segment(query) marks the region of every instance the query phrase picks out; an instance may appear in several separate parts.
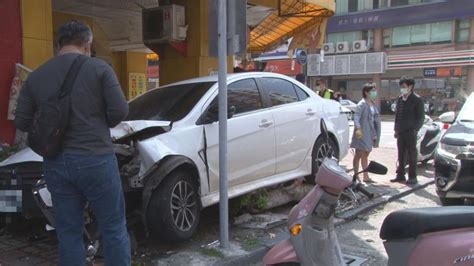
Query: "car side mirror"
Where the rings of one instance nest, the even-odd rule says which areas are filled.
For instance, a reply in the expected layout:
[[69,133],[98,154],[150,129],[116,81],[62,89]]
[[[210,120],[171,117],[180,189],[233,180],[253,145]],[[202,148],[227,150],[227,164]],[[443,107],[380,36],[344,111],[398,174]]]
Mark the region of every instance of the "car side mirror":
[[452,112],[447,112],[442,114],[439,118],[439,120],[443,123],[450,124],[454,123],[456,116],[455,112],[451,111]]
[[[218,121],[219,119],[217,104],[208,109],[202,121],[203,124],[210,124]],[[230,106],[228,109],[228,119],[232,118],[235,114],[236,113],[236,109],[235,106]]]

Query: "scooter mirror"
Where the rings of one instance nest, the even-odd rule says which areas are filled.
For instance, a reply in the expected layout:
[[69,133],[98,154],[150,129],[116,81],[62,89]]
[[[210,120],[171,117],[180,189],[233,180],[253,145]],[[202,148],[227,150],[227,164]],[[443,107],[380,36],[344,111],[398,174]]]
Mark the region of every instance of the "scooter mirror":
[[369,165],[365,171],[368,172],[376,174],[383,175],[387,174],[388,169],[385,166],[374,161],[371,161]]
[[322,136],[324,141],[327,142],[328,142],[328,138],[329,139],[327,127],[325,122],[324,119],[321,119],[320,126],[321,132],[321,136]]

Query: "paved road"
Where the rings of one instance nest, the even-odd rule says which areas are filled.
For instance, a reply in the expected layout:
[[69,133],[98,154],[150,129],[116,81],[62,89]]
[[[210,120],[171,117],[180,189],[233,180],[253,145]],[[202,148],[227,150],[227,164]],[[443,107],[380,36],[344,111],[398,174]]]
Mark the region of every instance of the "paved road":
[[408,207],[412,208],[429,207],[439,206],[439,201],[435,191],[435,186],[431,185],[425,189],[414,193],[397,201],[388,204],[384,207],[374,211],[352,222],[343,225],[337,228],[338,236],[344,253],[369,259],[362,265],[378,266],[387,264],[387,256],[384,249],[382,240],[379,237],[379,231],[385,217],[390,213],[394,211],[404,209]]

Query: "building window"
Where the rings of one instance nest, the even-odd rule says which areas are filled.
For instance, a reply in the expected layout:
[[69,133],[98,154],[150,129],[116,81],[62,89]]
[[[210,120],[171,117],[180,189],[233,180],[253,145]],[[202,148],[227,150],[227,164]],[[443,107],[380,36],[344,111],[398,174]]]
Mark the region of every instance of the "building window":
[[459,42],[466,42],[469,40],[470,24],[470,20],[468,19],[464,19],[466,20],[458,20],[456,23],[456,41]]
[[373,9],[384,8],[388,7],[388,0],[373,0]]
[[420,25],[415,25],[411,26],[411,44],[426,44],[430,43],[430,33],[431,25],[429,24],[422,24]]
[[392,30],[390,29],[384,29],[383,31],[383,35],[384,47],[386,48],[390,47],[391,40],[391,36]]
[[359,0],[351,0],[350,2],[349,0],[348,7],[348,11],[351,12],[357,12],[358,10],[358,6],[359,6],[358,4]]
[[434,2],[442,1],[440,0],[391,0],[391,5],[392,7],[397,6],[409,5],[425,3]]
[[411,44],[411,35],[410,30],[411,32],[411,26],[405,26],[401,27],[397,27],[393,28],[392,39],[392,45],[395,46],[407,46]]
[[358,12],[366,10],[370,10],[388,6],[388,0],[336,0],[336,14],[345,14],[351,12]]
[[431,42],[434,43],[447,42],[451,42],[452,38],[452,24],[451,20],[446,22],[440,22],[432,23],[431,26]]
[[445,22],[439,22],[427,24],[412,25],[410,26],[394,27],[392,33],[392,46],[401,46],[418,45],[451,42],[452,36],[452,21],[447,21]]
[[391,2],[391,6],[397,6],[408,5],[409,1],[407,0],[392,0]]

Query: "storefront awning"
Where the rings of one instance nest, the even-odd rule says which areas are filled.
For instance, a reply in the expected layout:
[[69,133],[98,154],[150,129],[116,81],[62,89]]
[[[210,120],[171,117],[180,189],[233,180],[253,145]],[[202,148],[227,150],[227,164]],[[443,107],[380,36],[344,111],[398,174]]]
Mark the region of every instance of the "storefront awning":
[[[251,30],[248,48],[248,52],[263,52],[271,50],[277,47],[292,37],[300,40],[294,40],[300,45],[296,48],[306,48],[310,46],[316,48],[320,48],[323,42],[328,18],[334,14],[335,8],[335,4],[334,0],[279,0],[279,9],[275,11],[261,22],[258,26]],[[313,37],[311,41],[307,34],[311,34]]]

